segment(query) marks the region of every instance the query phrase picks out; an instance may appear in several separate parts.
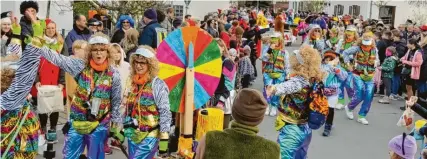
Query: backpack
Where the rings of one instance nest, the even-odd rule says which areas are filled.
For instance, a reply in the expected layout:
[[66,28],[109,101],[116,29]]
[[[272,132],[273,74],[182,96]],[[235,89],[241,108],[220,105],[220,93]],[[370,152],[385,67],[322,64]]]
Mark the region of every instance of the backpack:
[[316,130],[323,126],[326,120],[327,116],[329,112],[329,108],[328,101],[325,95],[324,94],[324,86],[323,82],[316,82],[316,80],[313,84],[312,88],[308,91],[308,97],[307,101],[306,101],[309,107],[308,108],[308,126],[312,129]]

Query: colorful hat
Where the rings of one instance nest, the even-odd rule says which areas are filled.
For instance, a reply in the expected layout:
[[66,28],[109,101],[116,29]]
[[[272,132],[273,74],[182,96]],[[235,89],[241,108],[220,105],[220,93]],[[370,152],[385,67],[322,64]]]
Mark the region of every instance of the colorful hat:
[[325,59],[329,57],[333,59],[334,59],[339,56],[339,54],[332,50],[329,50],[325,51],[325,52],[323,56],[323,59]]
[[421,30],[424,32],[425,31],[427,31],[427,24],[425,24],[421,26],[420,29]]
[[357,28],[353,25],[348,25],[346,31],[351,31],[356,32],[357,30]]
[[310,24],[309,26],[309,30],[316,29],[321,29],[320,25],[316,24]]

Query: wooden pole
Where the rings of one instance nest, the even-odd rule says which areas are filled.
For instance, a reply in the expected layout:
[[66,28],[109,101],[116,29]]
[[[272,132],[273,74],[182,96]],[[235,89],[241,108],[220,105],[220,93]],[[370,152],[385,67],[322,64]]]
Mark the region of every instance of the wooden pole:
[[186,70],[186,75],[185,96],[185,108],[183,121],[184,127],[184,135],[192,135],[193,129],[193,115],[194,95],[194,48],[192,43],[190,42],[188,50],[188,67]]

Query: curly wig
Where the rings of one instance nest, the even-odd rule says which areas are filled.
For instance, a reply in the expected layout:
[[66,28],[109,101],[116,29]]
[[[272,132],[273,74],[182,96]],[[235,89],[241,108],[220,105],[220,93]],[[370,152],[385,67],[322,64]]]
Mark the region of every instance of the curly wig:
[[119,29],[123,28],[122,27],[122,23],[124,20],[128,20],[130,24],[130,25],[133,29],[135,23],[133,19],[130,15],[128,15],[124,14],[120,16],[116,24],[116,28]]
[[307,45],[303,45],[300,49],[298,54],[300,54],[302,58],[302,63],[299,62],[295,54],[291,55],[289,60],[291,65],[291,74],[294,75],[299,75],[303,77],[307,80],[309,80],[313,78],[318,81],[322,81],[324,79],[325,75],[321,68],[321,63],[322,59],[320,53],[315,49]]
[[12,83],[12,82],[15,77],[15,70],[11,68],[5,68],[0,71],[1,77],[1,81],[0,90],[2,95],[3,93],[4,92],[9,88]]
[[36,1],[23,1],[20,5],[20,12],[23,16],[24,15],[26,10],[29,8],[34,8],[36,11],[37,13],[39,9],[38,4]]
[[277,15],[279,16],[276,16],[274,23],[274,30],[282,33],[284,32],[284,23],[282,21],[283,19],[281,15]]
[[[90,66],[89,61],[90,63],[90,59],[92,59],[92,50],[106,50],[107,52],[107,56],[106,61],[107,59],[109,63],[112,64],[114,63],[114,60],[111,59],[111,55],[109,49],[110,46],[107,44],[98,45],[96,44],[88,44],[86,48],[86,51],[87,59],[85,59],[87,66]],[[100,32],[97,32],[91,36],[91,38],[95,36],[100,36],[104,38],[107,38],[109,42],[110,41],[109,37],[106,35]]]
[[[142,57],[146,60],[147,60],[149,76],[149,80],[151,80],[158,76],[159,68],[159,63],[158,59],[154,56],[155,57],[149,58]],[[134,54],[132,54],[130,58],[131,72],[131,76],[135,75],[135,71],[133,62],[136,55]],[[137,48],[144,48],[150,51],[154,54],[156,54],[155,50],[151,47],[146,45],[141,45]]]

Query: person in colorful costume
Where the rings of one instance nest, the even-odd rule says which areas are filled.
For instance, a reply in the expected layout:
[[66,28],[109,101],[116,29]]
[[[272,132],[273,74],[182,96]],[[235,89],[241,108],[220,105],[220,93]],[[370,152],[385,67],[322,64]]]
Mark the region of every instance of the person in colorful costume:
[[347,96],[349,99],[350,102],[353,96],[354,88],[352,82],[353,78],[352,71],[349,70],[348,66],[353,67],[354,67],[353,56],[349,56],[350,60],[350,63],[348,64],[344,62],[343,54],[342,53],[343,51],[348,49],[353,46],[357,42],[358,38],[357,28],[352,25],[348,25],[344,35],[344,38],[340,40],[335,51],[340,54],[340,64],[343,69],[348,72],[347,80],[343,81],[340,87],[338,103],[336,107],[337,109],[341,109],[344,108],[345,102],[346,104],[345,100],[344,87],[347,94]]
[[324,53],[322,52],[325,51],[326,45],[325,41],[322,35],[322,30],[320,26],[321,25],[315,24],[310,24],[309,27],[308,38],[306,38],[303,44],[308,45],[315,49],[320,53]]
[[8,46],[7,50],[13,50],[22,53],[18,68],[6,67],[1,69],[1,94],[0,98],[1,126],[1,134],[0,138],[1,142],[1,159],[36,159],[38,148],[38,133],[40,126],[36,113],[32,111],[28,96],[35,80],[40,62],[40,56],[43,38],[43,21],[32,21],[33,37],[27,36],[25,42],[27,43],[24,51],[22,52],[21,41],[21,27],[17,22],[16,17],[13,17],[12,24],[12,37],[11,42]]
[[[169,96],[168,98],[169,91],[165,82],[158,77],[159,65],[158,61],[155,56],[155,52],[150,46],[142,45],[130,56],[131,72],[126,85],[124,96],[124,101],[126,109],[124,123],[124,137],[128,138],[129,152],[129,158],[134,159],[147,158],[153,158],[159,149],[161,154],[167,153],[169,134],[172,116],[170,111]],[[113,136],[119,139],[123,142],[124,138],[117,126],[111,129]]]
[[338,49],[337,48],[339,47],[340,38],[338,37],[339,35],[338,29],[337,28],[333,28],[329,30],[329,38],[330,39],[326,40],[326,46],[328,49],[326,50],[330,50],[334,51]]
[[108,63],[113,61],[108,50],[109,46],[109,39],[104,33],[95,33],[89,40],[89,45],[87,46],[89,51],[87,60],[69,57],[58,54],[47,48],[43,48],[42,56],[51,63],[58,66],[66,72],[74,76],[78,84],[77,89],[71,104],[70,119],[67,124],[69,129],[65,129],[66,136],[63,152],[64,158],[78,158],[83,152],[86,145],[88,149],[87,158],[105,159],[104,144],[105,139],[108,135],[110,119],[113,123],[112,128],[116,127],[122,121],[119,110],[121,101],[121,88],[120,75],[116,68]]
[[371,105],[373,99],[374,87],[373,77],[375,72],[375,68],[379,65],[379,60],[377,54],[377,50],[373,38],[374,36],[372,32],[365,32],[360,40],[359,40],[357,45],[343,51],[344,63],[350,64],[350,56],[354,54],[355,65],[353,70],[351,67],[352,66],[346,67],[353,71],[353,77],[354,93],[351,101],[345,108],[347,117],[352,120],[354,117],[352,112],[359,103],[363,101],[361,108],[359,111],[359,116],[357,121],[367,126],[368,122],[366,119],[366,116],[370,109]]
[[327,137],[328,136],[330,135],[330,132],[333,125],[334,113],[334,109],[335,109],[338,102],[339,86],[340,88],[341,82],[345,80],[347,76],[347,72],[342,68],[339,65],[339,54],[338,54],[331,50],[325,52],[323,59],[322,69],[327,75],[324,79],[323,81],[324,85],[324,92],[327,97],[329,106],[329,111],[324,129],[323,136]]
[[307,158],[308,147],[311,141],[312,131],[308,124],[309,106],[306,101],[309,97],[309,92],[315,81],[322,81],[325,75],[321,69],[321,56],[317,51],[309,46],[303,45],[299,51],[295,51],[293,55],[289,57],[291,66],[290,78],[286,81],[278,84],[272,85],[267,89],[267,96],[276,95],[281,96],[281,103],[279,109],[279,113],[276,120],[276,129],[279,133],[278,142],[280,146],[281,158],[284,159],[303,159]]
[[[278,32],[273,32],[271,36],[270,42],[270,46],[268,49],[264,49],[265,52],[263,53],[262,60],[264,63],[263,69],[264,93],[266,92],[266,88],[271,85],[278,84],[284,82],[286,77],[286,71],[287,57],[286,51],[284,50],[283,39],[282,35]],[[276,116],[277,112],[277,108],[279,107],[280,103],[280,96],[273,96],[269,98],[266,97],[269,104],[265,113],[265,115]]]

